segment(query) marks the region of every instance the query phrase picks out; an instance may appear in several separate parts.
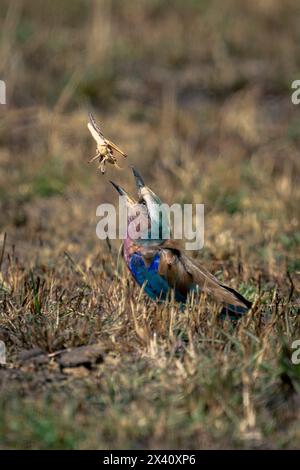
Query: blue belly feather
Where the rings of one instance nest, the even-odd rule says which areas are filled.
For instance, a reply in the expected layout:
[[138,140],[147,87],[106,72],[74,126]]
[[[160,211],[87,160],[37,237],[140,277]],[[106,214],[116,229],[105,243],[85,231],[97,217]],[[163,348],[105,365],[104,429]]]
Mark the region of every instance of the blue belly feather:
[[[159,266],[160,260],[160,253],[158,252],[154,257],[149,267],[147,267],[141,254],[135,253],[131,256],[129,264],[129,268],[132,274],[136,281],[140,286],[144,286],[144,290],[147,295],[153,300],[165,300],[169,293],[171,288],[168,283],[166,279],[158,273]],[[181,302],[185,302],[185,297],[179,292],[175,288],[175,297],[176,301]]]

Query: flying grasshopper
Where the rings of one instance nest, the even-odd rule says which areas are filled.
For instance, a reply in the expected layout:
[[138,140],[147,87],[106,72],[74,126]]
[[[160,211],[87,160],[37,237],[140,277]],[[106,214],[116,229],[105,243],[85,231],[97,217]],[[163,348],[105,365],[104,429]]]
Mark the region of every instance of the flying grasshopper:
[[97,124],[92,114],[89,113],[89,122],[87,126],[97,144],[96,151],[96,155],[89,160],[89,163],[99,159],[99,168],[102,174],[106,173],[105,172],[105,166],[106,162],[110,163],[120,169],[117,163],[117,160],[113,152],[116,151],[124,157],[128,156],[116,145],[112,142],[105,138],[100,128]]

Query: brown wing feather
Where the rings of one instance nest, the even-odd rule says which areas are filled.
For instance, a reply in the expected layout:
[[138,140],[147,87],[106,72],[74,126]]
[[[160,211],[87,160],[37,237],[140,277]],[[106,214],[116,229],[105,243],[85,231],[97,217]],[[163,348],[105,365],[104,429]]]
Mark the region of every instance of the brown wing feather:
[[181,258],[184,266],[186,270],[193,277],[193,282],[199,286],[201,290],[210,294],[215,298],[221,302],[223,302],[237,306],[246,306],[245,302],[241,300],[242,296],[238,297],[233,289],[228,291],[227,286],[222,285],[213,275],[203,268],[197,265],[189,258],[185,255],[182,255]]
[[[234,290],[220,283],[217,278],[204,268],[199,266],[179,249],[176,241],[172,240],[167,240],[163,245],[164,249],[172,252],[173,257],[178,258],[173,260],[174,270],[178,272],[176,277],[184,279],[184,283],[188,283],[186,290],[194,284],[198,285],[201,291],[208,293],[221,302],[223,302],[237,306],[249,306],[250,303]],[[170,255],[166,255],[167,259],[171,259]],[[170,274],[174,277],[174,273]]]
[[161,255],[158,273],[165,277],[171,287],[176,287],[183,295],[187,294],[193,285],[198,285],[201,291],[209,294],[222,303],[231,304],[236,306],[249,307],[251,304],[233,289],[221,284],[216,277],[204,268],[199,266],[191,259],[180,251],[176,242],[172,240],[168,240],[160,245],[139,248],[148,266],[150,264],[155,254],[159,250]]
[[188,273],[184,267],[180,258],[177,253],[170,249],[160,249],[161,256],[160,257],[159,271],[158,269],[159,274],[165,277],[170,287],[176,287],[177,290],[184,295],[187,295],[189,288],[193,282],[192,276]]

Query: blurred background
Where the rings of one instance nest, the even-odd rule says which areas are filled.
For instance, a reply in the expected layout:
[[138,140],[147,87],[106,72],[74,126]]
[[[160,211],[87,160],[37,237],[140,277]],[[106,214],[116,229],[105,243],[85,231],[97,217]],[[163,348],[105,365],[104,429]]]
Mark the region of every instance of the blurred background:
[[[95,151],[95,146],[86,127],[88,110],[93,111],[106,136],[120,145],[130,156],[123,166],[134,164],[144,173],[147,182],[167,202],[196,202],[206,204],[206,231],[205,256],[227,258],[240,244],[242,253],[263,264],[271,274],[278,275],[276,265],[288,263],[289,270],[299,269],[298,261],[289,253],[299,242],[298,214],[299,204],[299,171],[300,109],[291,103],[291,82],[299,77],[300,61],[299,3],[295,1],[266,0],[257,2],[230,0],[223,2],[199,0],[67,1],[1,1],[0,26],[0,78],[7,83],[7,106],[1,105],[0,144],[0,168],[1,226],[9,231],[11,241],[18,238],[18,247],[36,244],[36,233],[44,240],[51,238],[47,244],[51,258],[61,242],[71,244],[70,237],[64,231],[70,228],[75,242],[98,244],[94,231],[96,206],[102,202],[116,202],[116,197],[107,180],[111,178],[134,190],[130,171],[118,172],[110,167],[105,178],[88,161]],[[33,254],[25,250],[24,256]]]
[[[149,390],[148,406],[156,407],[156,392],[149,377],[141,379],[147,350],[133,370],[128,365],[140,358],[142,340],[130,313],[115,314],[118,304],[117,280],[114,276],[119,240],[109,246],[96,238],[96,207],[103,202],[117,202],[117,195],[109,183],[109,178],[135,193],[130,167],[133,163],[142,173],[147,184],[167,203],[205,203],[205,247],[195,255],[210,270],[252,300],[265,292],[265,305],[275,305],[277,297],[289,301],[299,285],[300,129],[300,107],[291,103],[291,83],[300,77],[300,2],[296,0],[227,0],[223,1],[191,0],[44,0],[0,0],[0,79],[6,82],[7,104],[0,107],[0,247],[6,232],[6,245],[0,257],[1,271],[0,307],[9,357],[16,357],[20,350],[39,346],[50,352],[111,337],[115,348],[124,347],[119,358],[113,357],[107,367],[96,424],[94,420],[95,405],[86,397],[98,395],[87,387],[72,409],[63,409],[59,423],[53,417],[65,400],[54,398],[53,415],[47,397],[23,407],[18,390],[16,400],[7,394],[0,429],[5,435],[3,446],[13,447],[17,441],[26,447],[64,447],[108,445],[113,435],[115,446],[235,446],[230,436],[240,436],[242,418],[251,422],[253,408],[245,410],[238,397],[232,408],[225,408],[242,384],[248,387],[243,368],[237,379],[221,379],[222,373],[216,373],[210,383],[204,373],[201,388],[207,391],[207,403],[198,407],[197,381],[191,383],[186,396],[186,375],[171,389],[184,391],[171,402],[176,412],[169,420],[167,401],[157,407],[160,422],[144,422],[145,398]],[[95,144],[87,128],[88,111],[93,112],[106,137],[117,143],[129,156],[127,160],[118,160],[124,171],[108,166],[104,176],[88,161],[95,153]],[[155,349],[150,340],[150,351],[164,371],[157,381],[166,385],[181,374],[174,350],[163,322],[160,327],[171,345]],[[49,371],[41,378],[29,369],[22,378],[22,396],[49,385]],[[268,370],[282,372],[273,351],[266,345]],[[268,382],[262,382],[258,396],[259,422],[266,423],[265,406],[259,409]],[[299,431],[291,425],[290,438],[278,436],[287,446],[299,442]],[[76,419],[92,430],[85,438],[72,427]],[[291,416],[282,422],[278,415],[268,431],[285,427]],[[211,327],[203,323],[203,330],[195,328],[189,335],[210,334]],[[113,381],[111,370],[121,374],[118,359],[126,373]],[[235,358],[232,364],[232,377],[240,373]],[[224,410],[214,392],[228,400]],[[215,362],[216,372],[224,356],[222,351]],[[266,336],[259,326],[252,334]],[[192,416],[189,422],[184,421],[188,408]],[[284,327],[290,335],[291,327],[282,319]],[[294,295],[292,311],[299,309]],[[175,360],[171,367],[167,361],[168,354]],[[35,406],[43,418],[37,422]],[[204,356],[195,360],[195,371]],[[32,390],[25,384],[30,376]]]

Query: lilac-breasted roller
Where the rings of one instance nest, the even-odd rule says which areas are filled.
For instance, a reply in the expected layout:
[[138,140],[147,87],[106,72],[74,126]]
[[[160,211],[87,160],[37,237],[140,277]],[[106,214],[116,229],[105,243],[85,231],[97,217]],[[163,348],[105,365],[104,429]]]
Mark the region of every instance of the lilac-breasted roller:
[[[171,291],[173,291],[175,300],[184,305],[190,293],[195,292],[203,292],[208,294],[223,305],[221,316],[228,314],[231,318],[237,318],[248,311],[251,307],[251,302],[246,299],[237,291],[223,284],[214,276],[205,269],[201,267],[182,250],[176,241],[169,238],[169,221],[167,216],[161,208],[162,203],[158,196],[149,188],[145,185],[143,179],[136,169],[133,169],[139,198],[138,202],[130,197],[123,188],[113,183],[119,194],[126,197],[126,201],[129,212],[127,226],[127,235],[124,241],[123,253],[126,265],[137,283],[143,288],[145,293],[154,301],[161,302],[167,299]],[[136,222],[137,207],[139,215],[138,221],[139,231],[135,230],[132,237],[132,222]],[[150,232],[155,234],[154,239]]]

